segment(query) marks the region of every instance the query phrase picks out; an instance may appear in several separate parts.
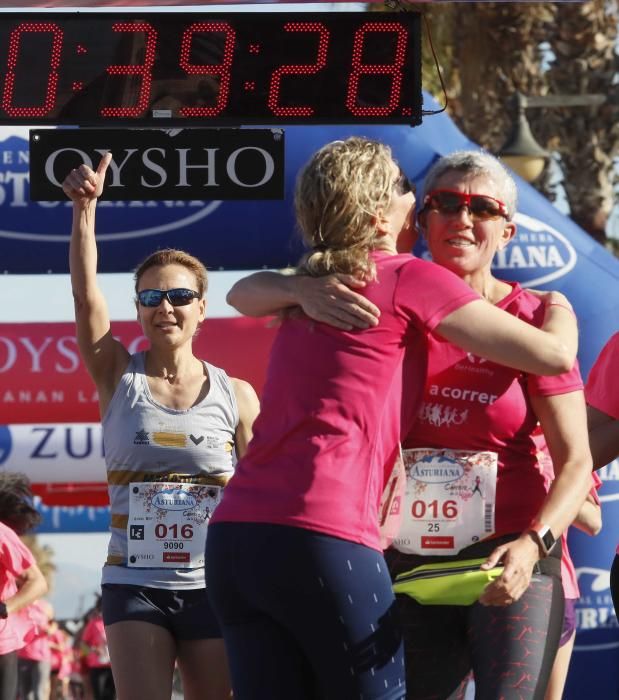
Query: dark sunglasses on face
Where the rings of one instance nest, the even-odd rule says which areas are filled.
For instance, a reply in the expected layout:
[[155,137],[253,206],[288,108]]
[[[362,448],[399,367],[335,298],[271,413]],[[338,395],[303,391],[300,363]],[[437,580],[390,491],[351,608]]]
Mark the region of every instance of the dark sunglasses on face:
[[174,307],[187,305],[191,303],[194,298],[200,298],[200,294],[193,290],[185,288],[175,288],[167,290],[149,289],[139,291],[137,295],[140,304],[145,307],[158,307],[164,298]]
[[406,175],[400,169],[398,179],[394,183],[394,188],[398,190],[399,193],[403,195],[412,192],[414,195],[416,190],[414,183],[412,183]]
[[456,216],[465,205],[468,209],[471,218],[475,220],[486,221],[502,217],[507,218],[507,207],[502,201],[486,195],[466,193],[454,190],[441,189],[432,191],[424,197],[424,209],[434,210],[446,216]]

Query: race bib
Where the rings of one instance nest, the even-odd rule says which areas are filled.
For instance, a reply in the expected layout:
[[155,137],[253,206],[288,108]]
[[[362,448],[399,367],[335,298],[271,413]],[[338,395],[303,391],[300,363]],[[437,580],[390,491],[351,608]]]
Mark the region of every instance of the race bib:
[[400,531],[391,546],[404,553],[427,555],[447,555],[457,553],[467,546],[491,536],[495,531],[495,516],[497,465],[497,454],[489,451],[479,452],[445,449],[417,448],[403,451],[406,474],[406,486],[402,506],[403,511]]
[[217,486],[174,482],[135,482],[130,484],[129,515],[127,528],[128,544],[128,566],[146,568],[195,568],[204,566],[204,554],[208,522],[221,497],[221,487]]

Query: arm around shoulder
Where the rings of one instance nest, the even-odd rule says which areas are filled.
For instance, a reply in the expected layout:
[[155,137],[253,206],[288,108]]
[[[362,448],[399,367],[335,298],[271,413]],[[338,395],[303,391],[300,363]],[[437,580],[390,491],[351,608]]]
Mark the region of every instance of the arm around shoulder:
[[294,292],[296,283],[295,276],[271,271],[260,271],[237,281],[229,291],[226,297],[227,302],[241,313],[248,316],[257,317],[272,315],[290,307],[297,305],[297,300]]
[[543,327],[539,329],[484,300],[473,300],[448,315],[437,326],[438,333],[467,351],[501,364],[534,374],[543,375],[558,375],[570,370],[574,364],[578,347],[578,335],[575,317],[565,307],[554,304],[546,306],[546,314]]

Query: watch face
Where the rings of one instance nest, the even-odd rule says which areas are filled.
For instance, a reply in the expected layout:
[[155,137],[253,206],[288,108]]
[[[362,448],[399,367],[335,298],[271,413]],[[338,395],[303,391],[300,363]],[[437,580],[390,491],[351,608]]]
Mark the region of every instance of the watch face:
[[549,552],[554,545],[556,541],[549,527],[547,527],[539,531],[539,535],[541,539],[546,552]]

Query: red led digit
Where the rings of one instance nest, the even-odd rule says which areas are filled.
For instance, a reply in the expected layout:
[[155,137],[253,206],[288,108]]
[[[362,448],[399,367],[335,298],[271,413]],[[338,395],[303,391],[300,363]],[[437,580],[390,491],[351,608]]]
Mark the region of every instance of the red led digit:
[[[55,106],[59,74],[57,70],[59,65],[64,33],[56,23],[42,22],[23,22],[11,32],[9,44],[7,69],[1,107],[9,116],[21,118],[34,117],[41,117],[47,115]],[[49,65],[49,69],[45,96],[43,104],[39,106],[17,107],[12,104],[14,95],[16,76],[21,40],[23,33],[52,33],[52,44]]]
[[154,62],[158,35],[156,30],[147,22],[117,22],[112,25],[113,31],[118,32],[145,33],[145,40],[143,62],[134,64],[109,65],[106,70],[109,75],[141,76],[139,92],[135,106],[107,107],[100,109],[101,116],[108,117],[138,117],[147,109],[151,90],[152,76],[152,67]]
[[[179,110],[180,114],[186,117],[214,116],[222,112],[227,106],[229,94],[231,73],[230,72],[236,39],[236,34],[232,26],[226,22],[201,22],[190,25],[185,31],[182,38],[180,60],[179,64],[189,75],[219,76],[219,86],[215,106],[184,107]],[[190,62],[193,38],[196,33],[219,33],[225,36],[221,62],[210,64],[195,64]]]
[[[400,97],[403,77],[402,68],[405,62],[408,31],[398,23],[392,22],[381,23],[375,22],[366,22],[355,33],[351,66],[352,68],[349,80],[346,102],[346,106],[354,116],[386,116],[392,113],[398,106]],[[388,64],[369,64],[363,63],[363,51],[366,35],[373,32],[392,32],[398,35],[393,62]],[[384,106],[359,106],[358,100],[359,83],[362,75],[390,75],[392,79],[388,103]]]
[[314,32],[318,34],[318,44],[315,64],[287,64],[281,66],[272,73],[267,104],[274,115],[282,117],[290,116],[295,117],[313,115],[315,111],[314,107],[304,106],[285,107],[279,105],[279,98],[281,89],[280,85],[282,77],[286,75],[310,75],[318,73],[326,64],[327,55],[330,33],[323,23],[313,22],[292,22],[284,24],[284,30],[288,32]]

